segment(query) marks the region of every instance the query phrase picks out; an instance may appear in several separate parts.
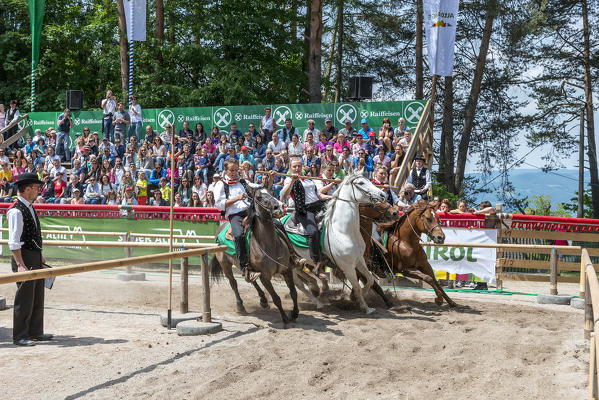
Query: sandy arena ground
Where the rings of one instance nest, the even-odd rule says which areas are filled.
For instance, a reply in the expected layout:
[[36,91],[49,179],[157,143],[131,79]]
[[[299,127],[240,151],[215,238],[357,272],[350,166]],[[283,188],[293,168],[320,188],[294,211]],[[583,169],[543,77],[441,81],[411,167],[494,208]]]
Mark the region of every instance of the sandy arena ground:
[[[116,279],[114,271],[104,271],[57,278],[54,288],[46,293],[46,332],[54,334],[56,340],[28,348],[18,348],[12,344],[12,307],[15,285],[0,285],[0,296],[6,297],[9,309],[0,312],[0,378],[3,398],[43,399],[82,398],[120,399],[280,399],[285,398],[342,399],[583,399],[587,394],[588,349],[583,339],[583,313],[568,306],[539,306],[535,296],[450,293],[461,306],[456,310],[435,306],[432,292],[400,290],[397,301],[403,305],[387,311],[377,302],[377,314],[368,318],[347,302],[337,301],[320,313],[300,295],[300,318],[287,329],[283,329],[277,309],[262,310],[252,287],[240,281],[240,286],[249,316],[235,314],[233,293],[225,281],[212,287],[212,314],[223,323],[224,331],[211,336],[181,337],[159,325],[159,314],[166,314],[168,281],[164,274],[150,274],[146,282],[123,282]],[[546,293],[549,284],[507,282],[505,290]],[[201,279],[190,277],[190,310],[201,311]],[[285,287],[276,286],[288,311],[292,305]],[[577,285],[560,285],[560,292],[576,294]],[[175,291],[173,309],[178,310],[179,294]],[[0,265],[0,273],[9,272],[9,265]]]

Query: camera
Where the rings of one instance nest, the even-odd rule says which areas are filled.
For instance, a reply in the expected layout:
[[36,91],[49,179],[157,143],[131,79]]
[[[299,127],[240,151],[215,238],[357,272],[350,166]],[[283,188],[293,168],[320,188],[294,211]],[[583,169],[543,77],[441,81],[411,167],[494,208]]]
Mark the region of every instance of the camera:
[[408,197],[412,196],[411,195],[410,191],[406,190],[405,192],[404,190],[404,196]]

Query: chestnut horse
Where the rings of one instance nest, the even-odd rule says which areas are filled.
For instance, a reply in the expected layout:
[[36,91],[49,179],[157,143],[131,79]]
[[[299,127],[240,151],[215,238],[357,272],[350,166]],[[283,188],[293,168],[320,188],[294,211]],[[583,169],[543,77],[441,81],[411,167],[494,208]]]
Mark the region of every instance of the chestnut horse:
[[442,305],[444,298],[452,308],[457,304],[446,294],[439,284],[435,276],[434,271],[429,263],[425,252],[420,243],[420,236],[424,233],[437,244],[443,244],[445,236],[440,226],[440,220],[435,211],[436,203],[428,203],[421,199],[416,205],[410,207],[398,221],[390,224],[378,224],[382,228],[390,228],[388,240],[386,246],[387,251],[385,258],[395,273],[400,273],[407,277],[415,278],[423,281],[432,286],[436,294],[435,304]]

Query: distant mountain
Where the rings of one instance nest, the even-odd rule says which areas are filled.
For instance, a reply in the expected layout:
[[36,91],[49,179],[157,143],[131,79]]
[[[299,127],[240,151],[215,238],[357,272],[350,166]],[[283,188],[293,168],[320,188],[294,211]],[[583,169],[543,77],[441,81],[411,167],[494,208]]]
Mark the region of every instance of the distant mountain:
[[[515,189],[514,197],[521,197],[528,196],[530,200],[534,195],[543,195],[551,197],[552,208],[559,203],[569,203],[571,198],[575,196],[578,189],[578,170],[570,169],[563,169],[546,173],[538,169],[518,169],[510,171],[509,176],[512,183]],[[498,192],[500,184],[500,178],[498,178],[488,186],[496,190],[489,194],[481,194],[476,201],[489,200],[494,206],[499,200]],[[467,176],[479,178],[481,186],[485,182],[480,173],[467,174]],[[585,171],[585,189],[587,188],[590,179],[588,171]],[[500,174],[495,172],[491,176],[486,178],[486,183]]]

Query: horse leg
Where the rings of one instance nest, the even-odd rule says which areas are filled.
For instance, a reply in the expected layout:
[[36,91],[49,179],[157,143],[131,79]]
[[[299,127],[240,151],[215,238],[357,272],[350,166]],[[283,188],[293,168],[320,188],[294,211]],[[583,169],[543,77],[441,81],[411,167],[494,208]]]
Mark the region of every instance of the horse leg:
[[366,281],[364,288],[364,294],[367,294],[368,292],[375,282],[375,281],[372,275],[368,270],[365,261],[363,257],[359,257],[356,264],[356,269],[358,273],[365,277]]
[[426,274],[419,270],[414,270],[410,269],[401,272],[406,276],[414,278],[419,279],[431,285],[434,290],[436,295],[435,302],[437,305],[441,306],[445,297],[451,307],[455,307],[456,304],[449,298],[438,284],[438,282],[434,278],[427,274]]
[[237,282],[234,276],[230,260],[226,260],[224,258],[219,261],[221,265],[224,274],[227,278],[234,293],[236,298],[236,302],[237,312],[243,314],[248,314],[244,306],[243,301],[240,296],[238,288]]
[[269,293],[274,303],[278,309],[281,315],[281,317],[285,326],[288,324],[289,320],[282,307],[281,299],[276,292],[274,288],[270,279],[262,275],[260,279],[262,283],[265,288]]
[[353,292],[361,307],[366,313],[368,315],[372,314],[376,310],[368,306],[363,296],[362,289],[359,283],[355,266],[353,268],[349,268],[345,273],[346,278],[349,280],[352,287],[352,292]]
[[256,281],[255,280],[252,284],[256,290],[259,296],[260,300],[260,304],[263,309],[268,309],[269,307],[268,301],[263,290],[260,287]]
[[[383,300],[388,308],[390,308],[394,306],[394,305],[391,301],[386,295],[380,285],[375,281],[373,284],[372,288],[376,294],[378,294]],[[359,277],[360,281],[364,283],[367,279],[361,274],[359,274]]]
[[297,299],[297,293],[296,288],[294,282],[293,269],[289,269],[283,273],[286,283],[290,291],[290,295],[293,301],[293,309],[289,317],[293,322],[297,319],[299,315],[299,311]]
[[306,286],[305,281],[309,277],[301,271],[296,269],[293,271],[294,275],[294,283],[297,288],[308,297],[311,301],[315,303],[317,307],[317,310],[321,309],[324,305]]
[[[438,302],[436,301],[437,304],[442,304],[442,298],[444,298],[447,302],[450,307],[456,307],[457,305],[446,293],[438,282],[435,276],[434,271],[428,262],[429,261],[425,261],[423,265],[420,269],[423,273],[430,277],[433,283],[432,284],[433,288],[435,288],[437,295],[440,301]],[[439,293],[443,297],[439,298]]]

